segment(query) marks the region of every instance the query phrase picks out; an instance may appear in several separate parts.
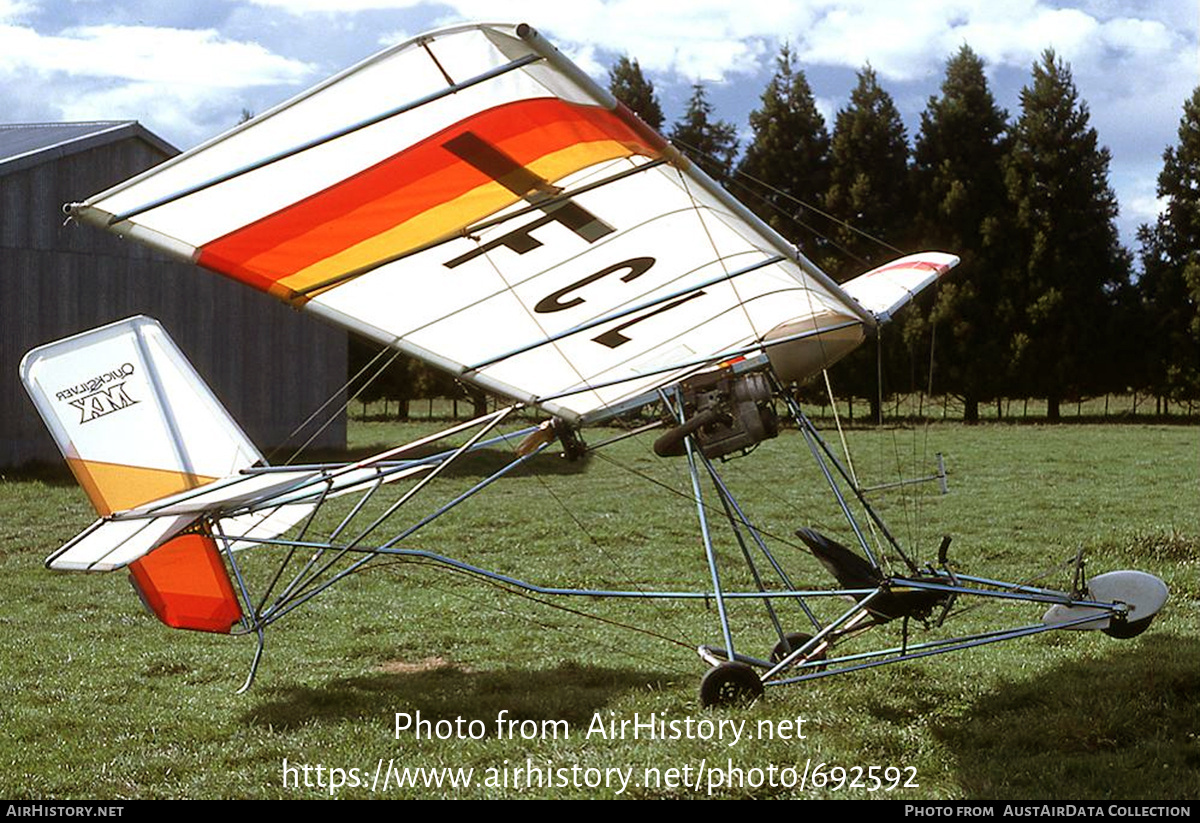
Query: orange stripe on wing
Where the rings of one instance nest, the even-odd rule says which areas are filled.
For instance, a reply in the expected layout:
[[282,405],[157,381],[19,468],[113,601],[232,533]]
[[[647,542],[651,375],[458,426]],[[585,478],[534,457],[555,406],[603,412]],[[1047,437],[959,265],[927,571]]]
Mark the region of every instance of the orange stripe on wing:
[[[448,239],[459,234],[464,215],[491,215],[512,204],[514,193],[497,181],[489,181],[450,200],[436,204],[407,220],[282,278],[276,282],[290,292],[301,292],[346,272],[353,271],[437,240]],[[527,167],[535,174],[546,179],[557,179],[580,168],[627,154],[621,145],[611,142],[572,146],[539,159]]]
[[[519,200],[521,195],[497,185],[497,181],[444,147],[446,143],[468,132],[503,152],[522,167],[539,168],[547,157],[570,158],[568,163],[551,163],[542,170],[550,181],[604,160],[637,154],[652,156],[662,147],[616,113],[593,106],[577,105],[553,98],[518,101],[472,116],[338,184],[203,246],[197,262],[285,298],[330,276],[398,254],[480,220]],[[429,210],[452,203],[459,207],[434,220],[421,219]],[[342,257],[339,263],[326,265],[322,261]]]

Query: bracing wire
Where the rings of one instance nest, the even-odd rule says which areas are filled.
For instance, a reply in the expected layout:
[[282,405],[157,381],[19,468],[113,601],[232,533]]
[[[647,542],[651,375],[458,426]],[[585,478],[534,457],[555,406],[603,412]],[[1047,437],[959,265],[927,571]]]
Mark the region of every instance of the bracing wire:
[[[818,208],[748,175],[739,172],[740,176],[774,193],[779,197],[793,201],[805,209],[890,250],[899,253],[898,249],[883,241]],[[538,477],[539,481],[559,506],[585,535],[597,552],[616,567],[616,571],[628,577],[632,576],[606,552],[600,542],[565,501],[549,487],[544,478]],[[374,371],[369,379],[349,397],[289,459],[289,464],[312,443],[314,439],[368,387],[401,353],[397,350],[393,350],[391,357]],[[387,352],[386,348],[379,353],[307,419],[289,436],[289,440],[306,427],[329,407],[337,396],[374,367]],[[573,609],[555,605],[523,592],[514,592],[525,598],[589,618],[636,630],[681,645],[686,645],[683,641],[657,634],[648,630],[632,627]],[[858,482],[848,446],[827,372],[825,378],[826,386],[834,412],[843,452],[846,456],[853,483],[857,486]],[[820,232],[761,195],[757,195],[758,199],[776,211],[808,230],[851,257],[857,257]],[[740,179],[735,183],[743,190],[753,194],[752,190]],[[765,536],[789,545],[795,544],[764,532]],[[878,544],[879,538],[872,522],[871,529],[874,540]],[[679,492],[658,481],[653,481],[674,492]],[[642,474],[635,469],[620,466],[637,474]],[[505,587],[491,583],[504,590],[509,590]],[[684,634],[675,627],[680,637]]]
[[[353,376],[334,392],[313,412],[291,431],[283,443],[289,442],[309,425],[358,379],[386,354],[391,352],[391,356],[352,394],[336,409],[332,411],[321,425],[302,444],[295,448],[282,465],[290,465],[302,454],[322,432],[326,429],[377,379],[392,365],[400,354],[400,350],[384,347]],[[280,445],[267,456],[269,462],[284,446]]]
[[[844,229],[897,254],[903,254],[904,252],[882,239],[800,198],[740,170],[735,170],[731,176],[729,182],[781,216],[809,231],[847,256],[865,265],[869,263],[837,243],[835,239],[798,218],[795,214],[784,209],[747,185],[744,181],[749,181],[764,189],[807,210]],[[683,143],[678,143],[682,147],[699,155],[697,150]]]
[[[567,515],[583,533],[590,543],[600,556],[614,568],[617,573],[623,577],[634,590],[644,592],[644,588],[634,578],[610,553],[606,551],[601,542],[586,526],[574,511],[551,486],[543,477],[537,474],[536,478],[543,489]],[[685,634],[679,629],[678,625],[671,626],[680,638]],[[661,605],[652,600],[652,607],[661,610]],[[620,466],[612,461],[607,461],[614,465]],[[526,594],[530,599],[538,599]]]
[[[870,264],[828,235],[779,205],[779,200],[788,201],[846,230],[897,254],[905,253],[881,238],[871,234],[796,196],[740,170],[734,170],[729,179],[730,184],[782,217],[810,232],[820,240],[863,265]],[[823,371],[826,391],[830,401],[843,453],[846,458],[848,471],[855,486],[860,486],[827,371]],[[881,416],[883,411],[882,345],[881,338],[877,336],[877,401]],[[915,513],[906,504],[905,515],[910,543],[914,546],[922,537],[914,533],[913,518],[921,519],[919,508]],[[868,517],[870,531],[886,562],[887,553],[882,553],[881,538],[877,533],[873,521]],[[931,335],[930,348],[929,393],[932,397],[933,365],[933,339]],[[922,466],[928,455],[928,441],[929,425],[926,419]],[[692,146],[680,143],[682,147],[696,154],[701,154]],[[917,465],[915,439],[913,465]],[[775,199],[764,196],[763,190],[773,195]]]
[[[484,583],[506,594],[513,595],[562,612],[624,630],[631,631],[691,650],[693,644],[652,630],[557,603],[496,581],[483,579]],[[389,561],[362,568],[359,572],[384,569],[390,566],[417,565],[454,575],[473,577],[469,572],[432,561],[418,558],[398,558]],[[493,609],[507,616],[511,615],[530,622],[541,628],[559,631],[565,631],[560,627],[540,621],[526,614],[512,613],[492,605]],[[452,589],[438,588],[442,592],[464,599],[473,605],[481,605],[477,599],[469,597],[456,588]],[[624,646],[619,647],[609,646],[610,650],[616,650],[628,655],[630,651]],[[653,658],[638,657],[645,662],[657,663]]]
[[[863,259],[825,233],[798,218],[796,214],[781,207],[776,201],[764,196],[761,190],[766,190],[780,199],[789,201],[863,238],[897,254],[904,254],[901,250],[883,240],[795,196],[740,170],[735,170],[729,177],[729,183],[782,217],[800,226],[850,258],[865,266],[869,266],[870,262]],[[857,489],[861,489],[849,446],[837,409],[837,400],[833,393],[827,370],[823,370],[826,390],[832,407],[843,454],[846,459],[851,481]],[[881,340],[877,332],[877,389],[880,394],[876,401],[882,416],[883,404],[882,357]],[[870,534],[884,563],[888,564],[888,554],[884,551],[883,540],[871,518],[866,518]],[[691,152],[695,156],[706,156],[694,147],[681,141],[674,141],[682,148]],[[753,186],[747,185],[746,180],[761,188],[756,190]],[[714,158],[708,158],[719,164]],[[823,343],[818,336],[818,343]],[[910,540],[912,532],[910,523]]]

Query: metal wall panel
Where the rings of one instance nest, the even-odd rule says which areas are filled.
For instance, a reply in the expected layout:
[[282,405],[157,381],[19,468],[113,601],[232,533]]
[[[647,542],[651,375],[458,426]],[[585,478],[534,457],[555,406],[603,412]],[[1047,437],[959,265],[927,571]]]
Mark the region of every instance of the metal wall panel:
[[[128,137],[61,156],[6,174],[0,169],[0,466],[58,460],[58,453],[19,382],[18,363],[27,350],[43,343],[135,314],[147,314],[160,320],[263,453],[284,444],[292,430],[329,397],[342,391],[346,376],[346,333],[322,324],[245,287],[93,228],[63,223],[62,203],[86,197],[165,159],[162,150],[135,137]],[[325,449],[345,446],[344,414],[314,444]],[[291,439],[294,444],[307,439],[308,431]]]

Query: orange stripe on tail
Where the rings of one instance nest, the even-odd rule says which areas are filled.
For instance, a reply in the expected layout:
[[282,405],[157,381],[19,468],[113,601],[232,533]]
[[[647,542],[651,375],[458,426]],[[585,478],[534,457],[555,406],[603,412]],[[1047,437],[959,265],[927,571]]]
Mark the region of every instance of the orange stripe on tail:
[[67,458],[67,463],[100,516],[108,516],[114,512],[130,509],[144,503],[191,489],[212,482],[217,478],[193,475],[173,470],[159,469],[86,460],[75,458]]

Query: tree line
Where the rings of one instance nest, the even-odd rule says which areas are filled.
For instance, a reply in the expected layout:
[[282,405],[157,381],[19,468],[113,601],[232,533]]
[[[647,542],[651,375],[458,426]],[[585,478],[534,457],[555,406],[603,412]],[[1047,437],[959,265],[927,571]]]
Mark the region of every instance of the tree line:
[[[1109,151],[1101,145],[1067,66],[1051,49],[1042,54],[1020,96],[1021,111],[1014,120],[998,106],[988,86],[982,59],[965,45],[947,61],[940,94],[930,98],[911,146],[897,108],[869,65],[860,71],[848,101],[829,131],[805,76],[785,46],[776,59],[776,69],[749,120],[752,141],[739,153],[736,127],[716,118],[699,83],[682,117],[666,133],[671,140],[837,280],[847,279],[904,253],[935,248],[959,254],[963,263],[931,294],[884,331],[881,347],[864,346],[836,371],[842,390],[877,404],[888,391],[910,391],[930,386],[961,398],[968,421],[978,419],[980,404],[1007,398],[1045,397],[1049,419],[1058,419],[1062,402],[1111,393],[1139,392],[1178,402],[1200,399],[1200,87],[1184,105],[1177,146],[1167,149],[1157,191],[1168,205],[1155,224],[1142,226],[1138,234],[1140,268],[1118,239],[1116,198],[1108,182]],[[610,90],[649,124],[661,130],[665,122],[653,89],[635,60],[624,56],[610,70]]]
[[[1139,393],[1155,396],[1159,405],[1200,400],[1200,87],[1185,101],[1176,145],[1166,149],[1157,192],[1167,205],[1154,224],[1139,228],[1137,257],[1121,245],[1116,225],[1117,201],[1108,181],[1110,154],[1101,144],[1066,64],[1050,49],[1034,64],[1015,119],[998,106],[988,86],[982,59],[965,45],[947,61],[940,94],[930,97],[911,145],[898,109],[870,66],[861,69],[847,103],[829,130],[802,69],[786,46],[749,122],[752,138],[742,151],[736,126],[716,117],[702,84],[696,83],[684,114],[668,128],[654,88],[634,58],[621,57],[609,71],[609,91],[840,282],[906,253],[927,249],[947,250],[963,258],[959,268],[882,330],[878,346],[863,346],[835,370],[838,392],[870,401],[874,418],[889,393],[927,390],[959,398],[967,421],[978,420],[981,405],[1006,399],[1045,398],[1048,419],[1058,420],[1062,403],[1099,395]],[[484,397],[417,363],[400,359],[366,390],[369,396],[399,400],[431,396],[462,396],[480,408]],[[371,352],[354,344],[351,357],[352,374],[368,361]]]

